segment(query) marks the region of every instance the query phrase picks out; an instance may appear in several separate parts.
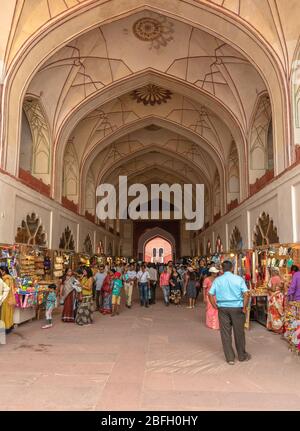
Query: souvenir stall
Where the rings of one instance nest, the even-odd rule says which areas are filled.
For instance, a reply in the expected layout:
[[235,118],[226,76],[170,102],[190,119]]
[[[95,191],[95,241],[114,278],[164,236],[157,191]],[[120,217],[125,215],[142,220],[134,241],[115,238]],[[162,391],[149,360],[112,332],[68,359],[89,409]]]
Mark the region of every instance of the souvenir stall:
[[15,296],[16,302],[14,314],[14,322],[17,326],[19,324],[40,316],[40,309],[45,302],[49,284],[53,282],[51,275],[52,270],[51,265],[51,253],[48,249],[37,246],[24,245],[20,244],[15,247],[18,247],[18,252],[16,256],[16,270],[14,275],[15,281]]
[[77,269],[77,265],[78,259],[74,251],[64,251],[60,250],[58,251],[54,251],[53,256],[53,276],[56,280],[57,279],[63,276],[66,270],[66,269],[70,268],[73,270]]
[[8,267],[10,274],[15,279],[18,275],[17,270],[18,263],[19,247],[18,245],[9,245],[1,244],[0,247],[0,267]]
[[92,266],[106,265],[107,259],[105,255],[104,254],[100,255],[96,254],[97,255],[92,256],[91,260]]
[[289,348],[292,352],[296,352],[300,356],[300,301],[293,301],[286,304],[284,326],[285,330],[284,335],[285,340],[289,343]]

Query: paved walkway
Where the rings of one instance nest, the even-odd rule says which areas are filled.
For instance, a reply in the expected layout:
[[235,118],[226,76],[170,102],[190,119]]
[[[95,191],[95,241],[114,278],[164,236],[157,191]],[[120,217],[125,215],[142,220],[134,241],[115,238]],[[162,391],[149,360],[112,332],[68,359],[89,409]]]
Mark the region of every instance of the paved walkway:
[[60,322],[59,315],[55,315],[55,326],[48,330],[41,330],[41,321],[26,323],[17,328],[7,339],[7,344],[0,346],[0,410],[6,410],[132,410],[266,410],[300,409],[300,358],[288,351],[287,343],[255,322],[247,336],[248,351],[254,356],[251,361],[230,366],[224,362],[219,333],[205,328],[203,305],[193,310],[171,306],[167,308],[161,302],[147,309],[135,304],[131,310],[123,309],[120,315],[113,318],[95,313],[95,324],[85,327]]

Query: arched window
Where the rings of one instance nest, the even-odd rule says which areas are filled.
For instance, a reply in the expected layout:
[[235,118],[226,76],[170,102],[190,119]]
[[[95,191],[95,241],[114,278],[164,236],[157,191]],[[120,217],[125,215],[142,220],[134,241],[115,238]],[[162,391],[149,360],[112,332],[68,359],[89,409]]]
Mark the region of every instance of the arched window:
[[159,248],[159,257],[162,257],[163,256],[163,252],[164,252],[163,248]]

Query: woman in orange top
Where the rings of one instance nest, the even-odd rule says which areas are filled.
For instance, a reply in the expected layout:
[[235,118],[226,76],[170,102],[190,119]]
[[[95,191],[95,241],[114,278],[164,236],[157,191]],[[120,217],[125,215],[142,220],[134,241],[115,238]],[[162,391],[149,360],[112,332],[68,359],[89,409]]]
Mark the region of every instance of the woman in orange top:
[[204,295],[204,302],[206,305],[206,324],[208,328],[219,330],[218,310],[213,307],[210,302],[208,298],[208,293],[213,283],[213,282],[218,275],[219,271],[217,268],[213,267],[212,266],[209,270],[210,275],[204,279],[203,283]]

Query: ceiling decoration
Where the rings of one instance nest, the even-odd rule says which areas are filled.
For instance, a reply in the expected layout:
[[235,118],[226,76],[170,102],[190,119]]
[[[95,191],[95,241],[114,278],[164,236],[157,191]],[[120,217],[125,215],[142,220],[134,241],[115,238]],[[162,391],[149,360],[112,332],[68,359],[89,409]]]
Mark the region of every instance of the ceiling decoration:
[[148,85],[135,90],[131,93],[131,97],[138,103],[142,103],[146,106],[149,105],[153,106],[157,104],[159,105],[163,103],[167,103],[168,100],[171,99],[172,93],[171,91],[155,85],[153,84],[148,84]]
[[61,238],[60,239],[59,248],[65,250],[75,250],[75,244],[73,236],[69,226],[67,226],[62,234]]
[[174,26],[172,22],[168,21],[166,17],[160,16],[159,15],[159,19],[148,17],[142,18],[136,21],[133,26],[133,32],[138,39],[145,42],[151,42],[150,49],[154,48],[156,49],[167,46],[168,43],[173,40]]
[[151,131],[157,131],[161,129],[161,127],[157,125],[153,124],[150,125],[145,127],[146,130]]
[[27,215],[25,220],[22,220],[21,226],[17,228],[17,233],[15,237],[16,243],[20,243],[24,244],[46,246],[46,234],[43,229],[43,227],[39,218],[35,213],[30,214],[32,215]]
[[279,243],[279,238],[277,233],[277,229],[274,225],[274,223],[270,216],[264,212],[259,218],[254,231],[254,237],[253,246],[259,246],[272,244]]

